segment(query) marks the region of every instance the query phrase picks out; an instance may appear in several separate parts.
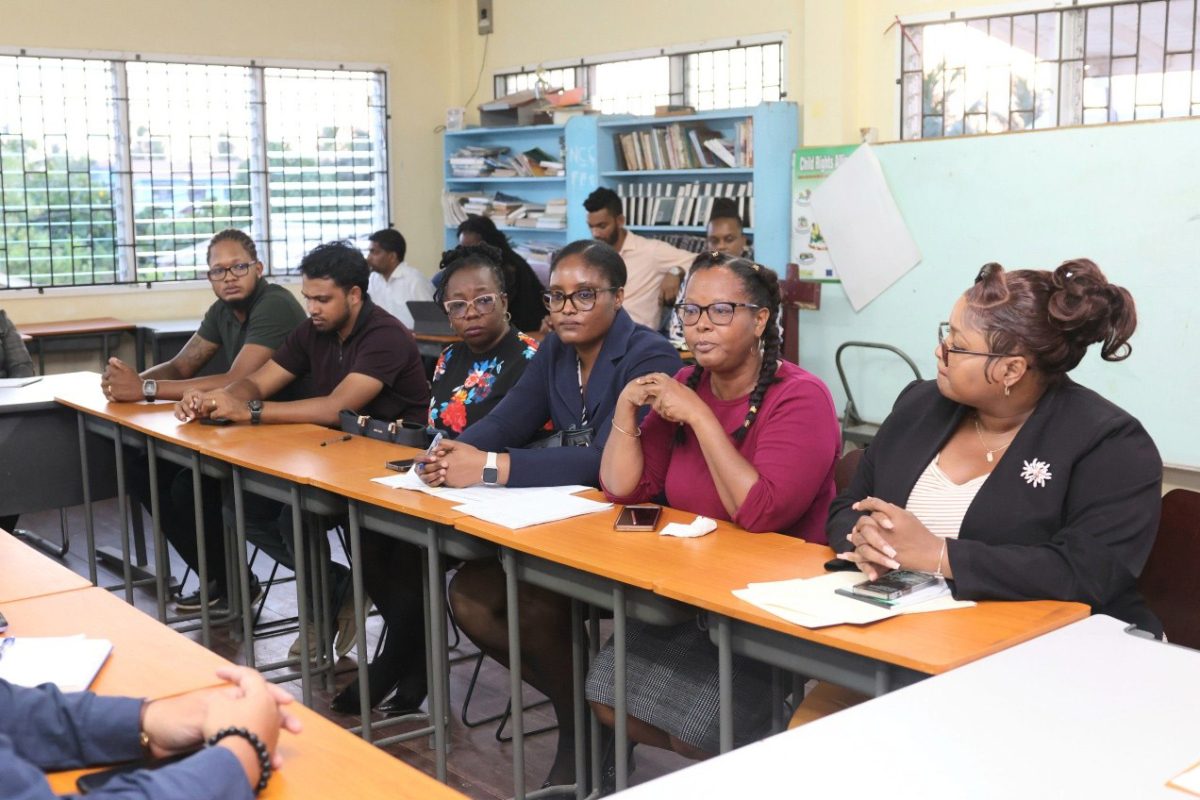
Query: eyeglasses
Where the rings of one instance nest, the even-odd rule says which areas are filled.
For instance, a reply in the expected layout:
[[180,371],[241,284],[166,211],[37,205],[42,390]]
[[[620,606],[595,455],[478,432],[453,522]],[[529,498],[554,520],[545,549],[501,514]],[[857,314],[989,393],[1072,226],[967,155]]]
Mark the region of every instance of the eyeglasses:
[[698,323],[701,313],[706,313],[711,323],[718,326],[726,326],[730,324],[738,307],[756,310],[763,307],[755,304],[732,302],[718,302],[707,305],[684,303],[675,305],[674,310],[680,322],[686,326],[692,326]]
[[210,281],[219,281],[225,279],[226,276],[231,273],[236,277],[242,277],[246,275],[252,267],[259,262],[255,261],[236,264],[228,267],[216,267],[208,270],[207,274]]
[[498,299],[497,293],[482,294],[469,301],[465,300],[449,300],[444,302],[443,306],[448,317],[454,319],[462,318],[466,315],[469,307],[473,306],[476,313],[481,316],[489,315],[496,310]]
[[945,366],[949,368],[949,357],[951,353],[963,355],[972,355],[986,357],[1001,358],[1011,356],[1015,354],[996,353],[992,352],[972,351],[956,347],[946,344],[950,334],[950,322],[940,322],[938,328],[938,341],[941,353],[941,357]]
[[586,287],[571,293],[565,293],[557,290],[544,292],[542,296],[543,302],[547,309],[553,312],[561,312],[569,300],[575,310],[585,312],[593,309],[601,292],[617,292],[620,287],[593,288]]

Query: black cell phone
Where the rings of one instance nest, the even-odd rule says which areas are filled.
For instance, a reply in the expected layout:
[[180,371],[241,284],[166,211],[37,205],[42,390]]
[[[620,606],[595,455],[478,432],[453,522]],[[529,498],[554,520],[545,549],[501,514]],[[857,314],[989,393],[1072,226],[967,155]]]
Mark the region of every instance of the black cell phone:
[[932,574],[910,570],[899,569],[890,571],[877,579],[858,584],[849,588],[852,593],[882,600],[893,601],[899,598],[936,585],[941,581],[940,577]]
[[232,419],[226,418],[202,417],[200,421],[202,425],[217,426],[225,426],[233,424],[235,423]]
[[858,571],[858,565],[854,562],[840,558],[835,558],[824,562],[824,569],[829,572],[846,571]]
[[76,783],[80,793],[85,794],[98,790],[116,777],[142,769],[153,770],[172,764],[192,755],[192,753],[183,753],[161,759],[141,759],[84,775],[78,778]]
[[387,469],[403,473],[408,472],[412,467],[415,461],[413,458],[405,458],[386,462],[385,466]]
[[644,505],[629,505],[624,507],[619,514],[614,525],[614,529],[620,531],[654,531],[657,527],[662,510],[661,506],[646,504]]

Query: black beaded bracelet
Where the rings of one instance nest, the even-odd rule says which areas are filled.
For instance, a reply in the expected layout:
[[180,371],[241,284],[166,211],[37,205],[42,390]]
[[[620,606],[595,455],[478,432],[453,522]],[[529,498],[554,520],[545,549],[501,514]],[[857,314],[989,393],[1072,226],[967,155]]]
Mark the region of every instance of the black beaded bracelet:
[[227,727],[219,730],[206,740],[206,745],[210,747],[217,745],[219,741],[228,736],[240,736],[249,742],[257,753],[260,767],[260,778],[254,790],[256,795],[266,788],[272,773],[271,758],[268,748],[258,736],[244,727]]

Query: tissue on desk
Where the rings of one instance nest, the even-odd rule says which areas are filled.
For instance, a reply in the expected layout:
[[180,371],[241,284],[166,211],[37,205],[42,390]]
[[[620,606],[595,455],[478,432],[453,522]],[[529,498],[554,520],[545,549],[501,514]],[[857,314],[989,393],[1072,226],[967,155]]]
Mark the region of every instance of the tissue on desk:
[[714,520],[703,516],[697,516],[690,524],[674,523],[669,523],[660,531],[660,535],[667,536],[674,536],[684,538],[694,538],[706,535],[716,529],[717,525]]

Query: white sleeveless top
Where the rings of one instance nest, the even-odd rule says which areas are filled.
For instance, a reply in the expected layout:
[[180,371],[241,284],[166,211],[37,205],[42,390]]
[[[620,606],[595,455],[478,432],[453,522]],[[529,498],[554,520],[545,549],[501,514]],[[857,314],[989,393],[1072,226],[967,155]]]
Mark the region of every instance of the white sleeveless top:
[[911,492],[906,507],[930,532],[942,537],[957,538],[965,515],[976,494],[990,474],[984,474],[962,484],[955,484],[938,466],[939,454],[929,464],[918,479]]

